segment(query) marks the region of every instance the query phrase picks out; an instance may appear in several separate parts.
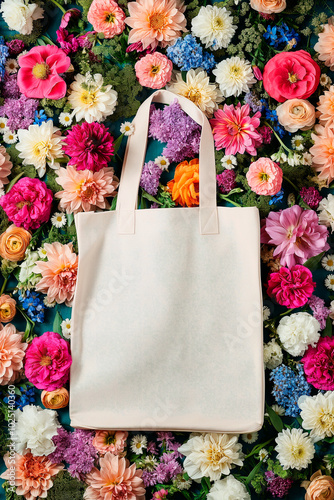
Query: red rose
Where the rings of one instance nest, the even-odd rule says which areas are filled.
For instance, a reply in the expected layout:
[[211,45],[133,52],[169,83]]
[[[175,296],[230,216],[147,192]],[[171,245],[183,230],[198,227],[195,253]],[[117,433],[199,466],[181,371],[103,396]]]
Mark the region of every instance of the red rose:
[[283,52],[274,56],[265,66],[263,76],[263,81],[264,87],[268,94],[279,102],[284,102],[289,99],[299,98],[300,99],[307,99],[310,95],[314,93],[319,83],[321,71],[318,65],[305,50],[300,50],[295,52]]

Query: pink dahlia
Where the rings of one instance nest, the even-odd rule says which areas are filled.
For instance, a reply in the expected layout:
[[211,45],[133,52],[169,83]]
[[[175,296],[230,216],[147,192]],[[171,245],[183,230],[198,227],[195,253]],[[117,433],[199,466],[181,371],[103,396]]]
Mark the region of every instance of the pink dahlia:
[[10,175],[13,165],[11,161],[10,162],[10,157],[8,153],[7,154],[6,149],[4,146],[0,146],[0,187],[1,189],[4,185],[9,183],[8,176]]
[[312,167],[318,174],[319,180],[326,180],[329,185],[334,179],[334,130],[330,127],[324,127],[320,125],[316,125],[315,128],[316,134],[311,133],[312,140],[314,141],[314,145],[309,150],[312,156]]
[[154,53],[146,55],[137,61],[135,65],[135,72],[140,84],[145,87],[156,89],[159,89],[163,87],[170,81],[173,67],[172,62],[164,55],[158,52],[154,52]]
[[26,230],[39,228],[43,223],[48,221],[50,216],[53,197],[52,191],[46,185],[43,181],[35,178],[23,177],[10,190],[8,193],[1,197],[0,204],[6,213],[10,221],[14,223],[18,227],[24,227]]
[[301,361],[304,365],[304,371],[306,376],[307,382],[313,385],[317,389],[328,391],[334,390],[334,337],[327,337],[320,337],[316,347],[309,346]]
[[28,345],[27,343],[22,342],[22,334],[17,331],[14,325],[8,324],[0,330],[0,385],[7,385],[13,383],[18,378],[20,370],[23,368],[23,359],[25,355],[25,351]]
[[27,53],[19,57],[18,62],[20,66],[17,81],[20,90],[27,98],[40,98],[59,99],[64,97],[66,93],[66,83],[58,74],[66,72],[69,68],[71,63],[70,59],[63,50],[53,45],[46,45],[34,47]]
[[125,20],[126,16],[122,9],[118,5],[116,1],[112,0],[93,0],[89,9],[87,17],[88,21],[92,24],[95,31],[103,33],[106,38],[111,38],[122,33],[125,27]]
[[261,243],[271,244],[277,246],[272,256],[280,258],[280,263],[284,266],[290,267],[298,264],[302,264],[311,257],[329,249],[327,242],[328,231],[326,227],[319,224],[317,214],[312,210],[304,210],[298,204],[278,212],[270,212],[264,223],[262,228],[261,239]]
[[43,244],[46,251],[47,261],[37,261],[35,266],[33,272],[37,274],[41,274],[42,278],[36,286],[36,290],[46,294],[49,302],[64,303],[69,306],[72,302],[76,286],[78,263],[78,257],[73,251],[72,243],[64,245],[58,242],[50,244]]
[[283,177],[283,171],[278,165],[269,158],[263,157],[252,163],[251,164],[246,175],[247,180],[249,185],[252,190],[259,195],[272,196],[278,193],[281,189]]
[[43,390],[52,391],[60,388],[68,381],[70,368],[72,361],[68,342],[63,339],[58,333],[52,332],[45,332],[42,336],[34,338],[28,348],[26,353],[25,364],[25,373],[28,380],[36,387]]
[[92,172],[88,170],[77,171],[72,165],[65,168],[60,168],[57,172],[58,177],[56,179],[57,183],[65,189],[56,193],[55,197],[60,199],[59,208],[69,213],[77,213],[83,211],[94,211],[98,208],[107,210],[110,206],[106,199],[108,197],[113,197],[117,194],[116,192],[119,182],[118,178],[114,174],[113,168],[105,168],[97,172]]
[[92,442],[93,446],[97,449],[100,454],[103,455],[109,452],[113,453],[115,455],[119,455],[123,454],[126,444],[126,440],[128,436],[128,432],[124,431],[102,430],[95,431],[95,436]]
[[284,266],[277,272],[271,273],[269,278],[267,292],[270,297],[274,297],[278,304],[291,308],[296,308],[304,306],[315,289],[316,283],[312,281],[312,272],[304,266],[300,265],[295,265],[290,270]]
[[65,144],[63,147],[64,152],[71,158],[67,165],[76,165],[76,170],[82,170],[87,169],[96,172],[107,166],[114,152],[113,142],[113,138],[105,125],[95,122],[89,123],[85,122],[80,125],[73,126],[64,140]]
[[250,108],[248,104],[242,106],[239,102],[236,107],[225,104],[223,110],[219,109],[214,113],[214,118],[209,121],[213,127],[213,131],[216,148],[219,150],[225,148],[225,155],[233,155],[246,152],[252,155],[256,155],[256,147],[259,147],[263,140],[261,135],[256,129],[260,124],[261,113],[259,111],[250,118]]

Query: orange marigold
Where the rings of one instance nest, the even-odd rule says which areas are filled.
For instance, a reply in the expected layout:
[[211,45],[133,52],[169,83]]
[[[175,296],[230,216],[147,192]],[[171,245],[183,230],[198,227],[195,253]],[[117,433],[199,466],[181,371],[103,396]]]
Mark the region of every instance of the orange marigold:
[[168,182],[168,188],[172,196],[173,201],[180,205],[191,207],[195,205],[199,205],[199,159],[194,159],[189,162],[185,161],[176,166],[174,179]]

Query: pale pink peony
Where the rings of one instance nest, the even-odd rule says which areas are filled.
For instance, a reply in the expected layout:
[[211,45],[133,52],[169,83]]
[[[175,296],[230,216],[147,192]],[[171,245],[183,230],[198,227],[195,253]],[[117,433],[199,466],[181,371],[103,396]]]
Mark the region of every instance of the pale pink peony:
[[319,224],[317,214],[312,210],[304,210],[298,204],[278,212],[270,212],[263,225],[261,235],[261,243],[276,245],[273,255],[275,257],[279,257],[281,265],[289,267],[306,262],[310,258],[330,248],[327,242],[328,231],[326,227]]
[[315,289],[316,284],[312,279],[312,272],[304,266],[300,265],[294,265],[290,270],[285,267],[281,267],[278,272],[271,273],[269,278],[267,292],[270,297],[274,297],[278,304],[291,308],[297,308],[305,305]]
[[60,199],[59,208],[69,213],[77,213],[83,211],[94,211],[98,208],[103,209],[107,209],[111,207],[105,198],[110,197],[114,197],[119,183],[118,179],[114,174],[113,168],[104,168],[97,172],[93,172],[89,170],[83,170],[77,171],[74,166],[68,165],[66,169],[61,167],[57,172],[58,177],[56,179],[57,183],[65,189],[56,193],[55,197]]
[[10,175],[13,164],[10,160],[10,155],[6,152],[6,148],[4,146],[0,146],[0,188],[4,188],[2,187],[9,182],[8,177]]
[[124,431],[100,430],[95,431],[95,436],[92,442],[93,446],[97,449],[100,454],[103,455],[110,452],[116,455],[122,455],[124,451],[126,444],[126,440],[128,436],[128,432]]
[[314,144],[309,150],[312,156],[312,166],[317,173],[320,180],[326,180],[328,186],[334,179],[334,130],[329,127],[324,127],[318,124],[315,128],[316,134],[311,134]]
[[22,333],[16,331],[15,325],[7,324],[5,327],[1,328],[0,335],[0,385],[7,385],[13,383],[18,377],[20,371],[23,367],[23,360],[28,344],[23,342],[22,341]]
[[318,38],[319,36],[318,42],[314,45],[314,50],[319,53],[318,57],[320,61],[324,61],[326,66],[330,67],[330,70],[333,71],[334,69],[334,33],[333,18],[330,18],[329,23],[323,26],[323,32],[319,33]]
[[100,458],[100,470],[94,467],[91,472],[86,475],[85,481],[89,485],[84,494],[84,500],[91,500],[104,499],[113,500],[145,500],[145,489],[143,485],[143,480],[141,479],[142,471],[137,469],[135,464],[129,465],[129,461],[109,452],[105,456]]
[[162,47],[165,47],[181,36],[181,32],[186,32],[186,19],[183,13],[185,10],[184,2],[180,0],[136,0],[138,1],[128,3],[128,7],[130,16],[126,18],[125,22],[132,28],[129,34],[128,43],[132,44],[140,41],[144,50],[149,46],[155,48],[158,44]]
[[210,122],[212,126],[216,148],[219,150],[225,147],[225,155],[234,155],[238,153],[242,154],[246,152],[252,155],[257,155],[256,148],[262,144],[263,139],[260,133],[256,130],[260,123],[261,112],[257,112],[250,118],[250,108],[248,104],[242,106],[239,102],[235,108],[233,105],[224,105],[224,109],[219,109],[215,112],[214,117]]
[[319,100],[319,104],[317,109],[320,113],[319,118],[321,125],[328,126],[333,126],[334,122],[334,86],[331,86],[328,91],[324,91],[324,95],[320,95]]
[[316,347],[309,346],[301,361],[304,365],[304,369],[306,377],[308,383],[312,384],[315,388],[326,391],[330,391],[334,390],[334,337],[320,337]]
[[49,302],[65,303],[69,307],[73,299],[76,285],[78,264],[78,257],[73,251],[72,243],[64,245],[58,242],[50,244],[43,244],[46,251],[47,261],[37,261],[33,271],[35,273],[43,276],[36,286],[36,290],[46,294]]
[[28,380],[37,388],[48,391],[53,391],[62,387],[68,381],[70,368],[72,361],[68,342],[61,337],[58,333],[52,332],[46,332],[41,336],[35,337],[27,349],[25,363],[25,374]]
[[135,72],[140,84],[145,87],[156,89],[160,89],[166,85],[170,81],[173,67],[172,61],[170,60],[164,55],[158,52],[151,53],[153,54],[148,54],[137,61],[135,65]]
[[92,24],[95,31],[104,34],[105,38],[111,38],[122,33],[125,27],[125,20],[126,16],[122,9],[118,5],[116,1],[112,0],[93,0],[89,9],[87,17],[88,21]]
[[276,194],[280,191],[282,183],[283,175],[282,169],[274,162],[270,158],[262,157],[251,164],[246,175],[247,181],[252,190],[259,195],[272,196]]

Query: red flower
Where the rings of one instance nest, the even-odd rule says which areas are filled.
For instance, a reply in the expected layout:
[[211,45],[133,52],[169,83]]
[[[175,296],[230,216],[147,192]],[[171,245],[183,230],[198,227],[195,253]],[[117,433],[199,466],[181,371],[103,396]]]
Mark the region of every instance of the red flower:
[[271,273],[268,283],[268,287],[267,292],[270,297],[274,297],[279,304],[291,308],[296,308],[304,306],[315,289],[316,283],[312,281],[312,274],[310,270],[304,266],[300,265],[295,265],[290,270],[284,266],[277,272]]
[[317,389],[328,391],[334,391],[334,337],[325,337],[320,337],[316,347],[310,346],[301,360],[304,365],[304,371],[306,376],[307,382],[313,385]]

